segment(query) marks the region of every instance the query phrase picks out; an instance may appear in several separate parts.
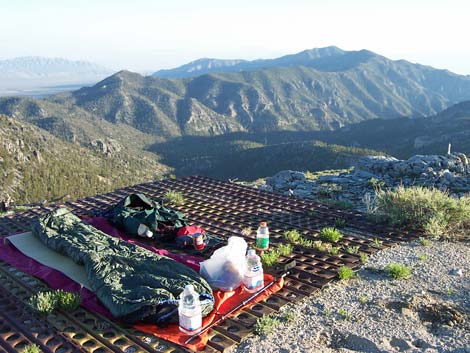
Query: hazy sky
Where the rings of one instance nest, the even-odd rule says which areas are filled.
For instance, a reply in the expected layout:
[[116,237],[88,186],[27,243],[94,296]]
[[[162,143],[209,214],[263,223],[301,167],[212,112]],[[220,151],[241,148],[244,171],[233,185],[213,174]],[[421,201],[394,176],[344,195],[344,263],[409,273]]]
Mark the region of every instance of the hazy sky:
[[127,0],[0,0],[0,59],[33,55],[90,60],[115,69],[128,69],[142,72],[177,66],[200,57],[235,58],[253,59],[274,57],[316,47],[334,45],[347,50],[368,49],[393,59],[405,59],[470,75],[470,48],[468,36],[470,32],[470,0],[364,0],[360,1],[348,0],[231,0]]

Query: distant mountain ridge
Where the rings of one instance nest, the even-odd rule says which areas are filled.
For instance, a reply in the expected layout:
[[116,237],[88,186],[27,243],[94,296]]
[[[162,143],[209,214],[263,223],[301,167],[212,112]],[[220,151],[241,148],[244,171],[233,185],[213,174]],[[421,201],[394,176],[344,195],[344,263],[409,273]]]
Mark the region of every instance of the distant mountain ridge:
[[452,147],[452,151],[470,153],[470,101],[465,101],[452,106],[433,116],[413,119],[405,118],[385,120],[377,119],[366,121],[340,129],[334,132],[321,132],[316,138],[329,142],[348,146],[374,148],[391,154],[400,158],[407,158],[414,154],[445,154],[449,143]]
[[81,74],[94,74],[96,75],[111,74],[112,70],[100,65],[91,62],[79,60],[70,60],[62,58],[54,58],[35,56],[27,56],[25,57],[19,57],[11,59],[0,60],[0,74],[5,77],[5,76],[24,75],[24,78],[48,77],[53,75],[62,76],[60,75]]
[[204,58],[196,60],[173,69],[166,69],[155,72],[152,76],[164,78],[179,78],[192,77],[210,73],[221,73],[247,71],[283,66],[312,66],[312,67],[324,65],[324,59],[328,58],[339,57],[346,55],[356,56],[357,54],[362,55],[367,54],[367,51],[355,52],[347,52],[335,46],[330,46],[323,48],[316,48],[302,51],[296,54],[292,54],[273,59],[259,59],[250,61],[238,59],[233,60],[227,59]]
[[28,56],[4,60],[0,60],[0,95],[13,95],[47,91],[47,87],[62,85],[62,86],[73,85],[83,85],[97,82],[113,73],[113,70],[97,64],[86,61],[71,60],[60,58],[53,58],[34,56]]

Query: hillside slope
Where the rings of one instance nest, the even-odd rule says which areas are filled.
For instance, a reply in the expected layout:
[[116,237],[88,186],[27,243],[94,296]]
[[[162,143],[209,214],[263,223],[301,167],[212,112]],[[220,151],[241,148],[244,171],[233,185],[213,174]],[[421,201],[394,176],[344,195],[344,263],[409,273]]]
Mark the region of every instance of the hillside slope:
[[372,148],[382,150],[400,158],[407,158],[414,154],[443,154],[447,152],[448,144],[452,143],[452,151],[470,154],[470,100],[454,105],[431,117],[412,119],[393,119],[389,120],[377,119],[346,127],[331,133],[320,133],[315,137],[329,142],[352,146]]
[[58,198],[68,199],[113,190],[120,187],[154,179],[168,170],[152,158],[130,154],[114,145],[115,151],[108,150],[106,155],[98,150],[104,145],[97,146],[94,150],[69,143],[53,136],[47,132],[26,122],[0,115],[0,200],[8,194],[18,203],[33,202],[44,199],[51,200]]

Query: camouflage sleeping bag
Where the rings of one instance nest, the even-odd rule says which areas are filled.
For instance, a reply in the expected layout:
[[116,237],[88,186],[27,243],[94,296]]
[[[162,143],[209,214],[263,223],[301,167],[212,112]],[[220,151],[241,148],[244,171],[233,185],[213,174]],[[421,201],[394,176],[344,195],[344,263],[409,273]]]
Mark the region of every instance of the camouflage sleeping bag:
[[169,258],[154,253],[146,249],[110,236],[82,221],[65,208],[60,208],[40,218],[33,226],[32,231],[47,247],[71,258],[78,264],[84,265],[86,273],[92,289],[96,295],[115,317],[126,323],[134,323],[139,321],[161,325],[177,321],[177,308],[179,295],[183,290],[186,284],[193,284],[196,291],[200,294],[203,316],[209,314],[214,304],[214,299],[210,285],[192,269]]

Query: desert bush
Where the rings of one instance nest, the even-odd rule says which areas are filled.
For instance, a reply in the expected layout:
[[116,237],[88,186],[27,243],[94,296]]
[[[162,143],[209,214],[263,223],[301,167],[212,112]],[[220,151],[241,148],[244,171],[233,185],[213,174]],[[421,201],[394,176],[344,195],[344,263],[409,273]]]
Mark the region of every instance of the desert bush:
[[360,260],[362,264],[363,262],[363,264],[367,262],[368,260],[368,255],[365,253],[361,253],[359,254],[360,256]]
[[279,255],[283,256],[287,256],[291,254],[292,250],[292,245],[290,244],[280,244],[276,249],[279,254]]
[[55,291],[49,290],[47,291],[42,291],[35,294],[29,299],[29,304],[32,309],[37,312],[41,314],[46,315],[50,313],[57,308],[61,309],[65,311],[72,311],[76,310],[79,306],[81,302],[81,295],[78,293],[67,292],[62,290],[57,290]]
[[396,279],[406,279],[410,277],[410,269],[408,266],[400,264],[389,264],[385,269],[386,272],[391,278]]
[[321,230],[320,235],[323,240],[333,242],[338,242],[342,237],[341,233],[335,228],[330,227],[326,227]]
[[21,349],[20,353],[39,353],[41,352],[40,347],[35,344],[30,344]]
[[449,238],[456,239],[469,237],[470,219],[470,197],[452,198],[448,193],[435,189],[431,189],[417,186],[408,188],[400,186],[396,190],[380,191],[377,195],[377,208],[376,212],[378,216],[392,225],[399,226],[415,226],[423,229],[427,236]]
[[346,266],[341,266],[338,270],[338,276],[340,280],[347,280],[351,279],[355,277],[355,275],[354,271],[350,268]]
[[46,315],[52,312],[56,308],[57,304],[57,298],[53,291],[42,291],[44,292],[39,292],[32,296],[29,300],[29,304],[32,309],[37,312],[43,315]]
[[56,298],[56,300],[58,308],[62,309],[62,310],[71,312],[75,310],[80,306],[81,302],[81,295],[78,293],[71,292],[67,292],[62,290],[58,290],[55,292]]
[[290,243],[294,244],[298,244],[301,241],[302,237],[298,231],[296,230],[290,230],[283,233],[286,240]]
[[266,335],[270,333],[280,324],[280,320],[276,318],[272,317],[268,315],[266,315],[257,319],[257,320],[254,326],[254,333],[258,335]]
[[183,205],[185,201],[183,194],[180,192],[170,190],[166,192],[164,196],[164,201],[168,203],[171,203],[177,205]]
[[279,254],[275,249],[270,249],[272,250],[261,252],[260,257],[263,267],[266,268],[274,266],[279,260],[280,255]]
[[291,254],[292,250],[292,245],[290,244],[282,244],[277,247],[278,248],[273,248],[268,251],[262,252],[260,255],[261,261],[264,267],[271,267],[278,263],[281,256],[287,256]]

